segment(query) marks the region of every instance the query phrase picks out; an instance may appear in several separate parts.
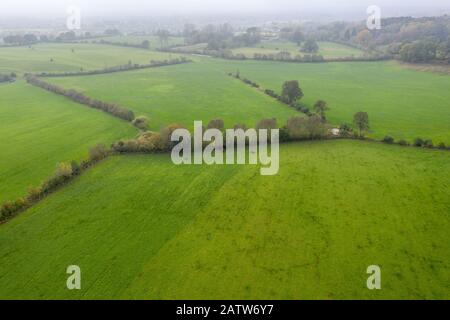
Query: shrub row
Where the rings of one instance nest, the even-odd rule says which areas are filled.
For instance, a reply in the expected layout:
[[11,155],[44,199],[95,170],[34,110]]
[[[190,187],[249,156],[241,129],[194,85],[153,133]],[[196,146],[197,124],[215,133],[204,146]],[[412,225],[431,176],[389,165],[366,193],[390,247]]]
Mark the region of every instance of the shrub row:
[[101,101],[92,99],[86,96],[82,93],[78,92],[74,90],[67,90],[56,85],[51,84],[44,81],[32,75],[27,75],[26,78],[27,82],[33,85],[41,88],[56,94],[64,96],[75,102],[86,105],[92,108],[98,109],[103,111],[109,113],[114,116],[130,122],[134,120],[135,118],[134,112],[116,104]]
[[148,42],[143,41],[142,43],[138,44],[129,43],[125,42],[117,42],[109,41],[102,39],[98,41],[96,40],[95,40],[90,43],[97,44],[102,44],[116,46],[123,47],[127,47],[143,49],[149,49],[150,43]]
[[4,223],[26,209],[37,203],[69,182],[100,161],[106,158],[110,155],[111,151],[107,149],[104,145],[99,144],[89,150],[89,155],[87,160],[83,160],[79,165],[75,160],[70,163],[60,163],[52,176],[43,181],[38,187],[29,187],[28,190],[27,195],[14,201],[8,201],[2,204],[0,208],[0,223]]
[[412,144],[411,144],[407,141],[403,139],[396,141],[393,137],[389,136],[385,136],[381,141],[381,142],[389,144],[397,144],[403,146],[411,146],[421,148],[428,148],[432,149],[434,148],[442,150],[450,150],[450,146],[446,146],[446,144],[442,142],[437,145],[434,145],[432,140],[427,139],[417,138],[414,140]]
[[410,146],[420,148],[424,148],[446,150],[450,150],[450,147],[446,146],[444,142],[439,143],[438,145],[434,145],[432,140],[427,139],[417,138],[414,140],[412,144],[405,140],[404,139],[396,141],[393,137],[389,136],[386,136],[380,141],[389,144],[397,144],[403,146]]
[[[139,134],[137,139],[121,140],[113,144],[111,148],[114,152],[121,153],[153,153],[170,152],[176,143],[171,141],[171,136],[175,129],[184,128],[176,123],[164,128],[159,132],[146,132]],[[286,125],[280,128],[280,142],[307,140],[323,139],[329,137],[328,133],[327,124],[322,120],[320,116],[314,115],[310,117],[293,117],[287,121]],[[255,130],[265,129],[269,130],[278,128],[277,119],[264,119],[256,123]],[[213,128],[225,132],[224,122],[221,118],[210,121],[204,130]],[[232,128],[247,130],[246,124],[237,124]]]
[[[292,108],[309,116],[313,113],[311,113],[308,107],[298,102],[296,102],[290,103],[288,99],[278,94],[273,90],[269,89],[264,89],[266,90],[261,90],[262,92],[271,97],[278,100],[278,101],[291,107]],[[228,75],[235,78],[240,80],[246,84],[258,89],[262,89],[260,85],[250,80],[245,78],[241,78],[239,74],[235,74],[229,73]]]
[[15,73],[11,73],[9,74],[0,74],[0,83],[7,82],[11,82],[15,81],[15,80],[17,76]]
[[[266,54],[254,53],[252,60],[265,61],[291,62],[296,63],[316,63],[339,62],[363,62],[389,60],[392,59],[392,56],[378,54],[370,56],[365,56],[359,57],[351,56],[335,58],[329,58],[325,59],[322,55],[310,54],[292,56],[289,52],[282,52],[284,51],[274,54]],[[205,55],[230,60],[248,60],[247,56],[239,53],[235,54],[230,50],[211,50],[209,49],[185,50],[181,47],[170,48],[161,49],[159,51],[177,53],[192,54]]]
[[179,58],[171,59],[170,60],[156,61],[152,60],[149,64],[134,64],[130,61],[128,64],[110,67],[102,69],[89,71],[68,72],[62,73],[50,73],[46,72],[35,75],[41,77],[60,77],[79,76],[83,76],[103,74],[113,73],[134,70],[167,66],[180,64],[192,62],[184,57]]

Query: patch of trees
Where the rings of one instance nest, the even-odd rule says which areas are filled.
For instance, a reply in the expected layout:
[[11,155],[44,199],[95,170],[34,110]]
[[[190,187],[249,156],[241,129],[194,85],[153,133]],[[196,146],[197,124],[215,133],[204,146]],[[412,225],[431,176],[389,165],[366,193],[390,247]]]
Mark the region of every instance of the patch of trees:
[[88,97],[82,93],[78,92],[75,90],[67,90],[56,85],[48,83],[36,77],[31,75],[27,75],[26,78],[27,82],[33,85],[53,93],[64,96],[75,102],[89,106],[89,107],[101,110],[121,119],[131,122],[135,119],[134,113],[130,110],[116,104],[93,99]]
[[15,46],[31,45],[37,43],[39,40],[37,36],[33,34],[27,34],[23,35],[9,35],[4,37],[3,40],[6,45],[17,45]]
[[252,46],[259,43],[262,39],[261,30],[257,27],[249,27],[245,32],[235,33],[231,25],[227,23],[225,24],[216,26],[211,24],[205,26],[199,30],[195,25],[189,24],[185,25],[183,35],[187,45],[193,45],[203,43],[207,43],[207,50],[220,50],[241,47]]
[[293,42],[298,46],[299,46],[304,42],[306,38],[304,34],[301,30],[301,29],[297,27],[298,28],[285,27],[280,30],[279,37],[280,39],[288,41]]
[[79,163],[75,161],[64,163],[60,163],[53,174],[36,187],[29,187],[26,196],[19,198],[14,201],[7,201],[0,206],[0,223],[4,223],[25,210],[39,202],[68,183],[88,169],[109,156],[111,154],[111,150],[107,149],[104,145],[99,144],[89,150],[88,158]]
[[11,73],[9,74],[0,74],[0,83],[7,82],[14,82],[17,76],[15,73]]
[[309,40],[306,40],[301,48],[302,53],[303,52],[312,53],[316,53],[319,51],[319,47],[316,41],[312,39],[307,39]]
[[364,49],[370,54],[379,51],[379,46],[384,46],[387,55],[390,55],[400,60],[413,63],[435,62],[450,63],[450,16],[443,16],[441,17],[423,17],[419,18],[403,17],[388,18],[381,21],[382,28],[378,30],[369,31],[366,26],[366,22],[354,23],[347,23],[343,22],[330,24],[319,28],[313,33],[314,37],[320,40],[338,42]]
[[110,67],[105,68],[103,69],[87,71],[68,72],[62,73],[51,73],[45,72],[36,75],[42,77],[60,77],[79,76],[83,76],[103,74],[143,69],[150,68],[160,67],[180,64],[193,62],[184,57],[183,57],[173,59],[161,61],[156,61],[152,60],[149,64],[133,64],[130,59],[128,64]]

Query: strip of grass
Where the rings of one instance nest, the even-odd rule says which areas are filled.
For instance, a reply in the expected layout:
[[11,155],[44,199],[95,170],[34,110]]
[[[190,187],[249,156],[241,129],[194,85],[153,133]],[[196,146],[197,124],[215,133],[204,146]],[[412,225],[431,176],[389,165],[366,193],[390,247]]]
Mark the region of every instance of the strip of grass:
[[[329,141],[325,142],[283,145],[281,149],[281,164],[279,176],[261,177],[257,166],[174,166],[167,155],[145,155],[113,157],[35,207],[0,228],[0,297],[5,298],[71,298],[236,299],[254,299],[425,298],[448,299],[450,278],[448,266],[450,262],[448,235],[450,224],[449,182],[450,164],[448,153],[355,141]],[[65,286],[67,265],[80,265],[82,272],[82,291],[68,291]],[[382,267],[382,291],[371,291],[366,288],[366,268],[374,263]]]

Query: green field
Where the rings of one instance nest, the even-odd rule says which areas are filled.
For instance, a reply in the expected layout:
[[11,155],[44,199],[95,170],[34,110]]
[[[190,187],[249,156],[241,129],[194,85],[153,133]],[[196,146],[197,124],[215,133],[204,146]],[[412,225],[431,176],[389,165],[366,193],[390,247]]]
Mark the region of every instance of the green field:
[[328,118],[330,122],[338,125],[344,122],[351,123],[355,113],[359,111],[365,111],[369,114],[371,125],[370,136],[381,139],[386,135],[390,135],[397,139],[406,139],[411,142],[418,137],[432,139],[434,143],[444,142],[450,145],[450,76],[406,69],[393,62],[357,62],[309,64],[305,63],[301,64],[277,62],[245,61],[228,61],[209,59],[205,59],[205,63],[209,63],[212,68],[219,68],[233,72],[239,68],[242,77],[246,77],[262,85],[263,87],[281,91],[282,83],[287,80],[298,80],[305,94],[302,101],[312,108],[314,104],[319,98],[327,101],[331,109],[328,113]]
[[[197,61],[193,64],[124,73],[119,77],[107,75],[50,79],[51,81],[64,87],[80,90],[91,96],[114,102],[119,102],[142,114],[149,115],[155,128],[171,122],[180,122],[189,125],[194,119],[206,121],[217,117],[222,118],[230,125],[240,121],[251,125],[263,117],[276,117],[282,125],[288,116],[294,114],[291,110],[267,97],[262,96],[244,84],[227,77],[225,73],[239,70],[241,75],[259,83],[264,87],[281,91],[282,83],[286,80],[298,79],[305,94],[303,102],[311,108],[318,99],[325,99],[331,109],[328,113],[328,120],[337,126],[344,122],[351,123],[355,112],[364,111],[369,113],[371,125],[370,136],[380,139],[387,135],[392,135],[396,140],[405,139],[411,142],[418,137],[432,139],[435,144],[442,142],[450,143],[450,110],[448,102],[450,98],[450,78],[444,75],[408,70],[392,62],[297,64],[277,62],[245,61],[233,61],[205,58],[193,58]],[[115,91],[109,90],[114,85]]]
[[[92,40],[97,41],[104,40],[109,42],[126,43],[135,45],[139,45],[146,40],[150,41],[150,49],[161,48],[160,38],[156,36],[132,35],[123,35],[121,36],[113,36]],[[169,37],[167,44],[169,46],[173,46],[177,45],[180,46],[185,44],[184,38],[180,37]]]
[[[244,54],[247,58],[252,59],[255,53],[264,54],[276,54],[283,51],[285,52],[289,52],[293,58],[298,55],[304,55],[308,53],[300,52],[301,45],[299,48],[294,42],[276,41],[267,41],[252,47],[238,48],[232,50],[234,54]],[[349,57],[360,57],[364,54],[361,50],[335,43],[329,42],[318,42],[319,50],[318,54],[322,55],[326,59]]]
[[175,58],[179,56],[177,55],[133,48],[121,47],[108,45],[92,44],[41,44],[27,47],[0,48],[0,72],[46,72],[78,71],[82,68],[85,70],[101,69],[118,65],[127,64],[130,60],[134,63],[138,63],[143,64],[148,63],[152,60],[160,60],[167,59],[171,57]]
[[[450,298],[450,246],[448,240],[449,226],[450,158],[449,153],[354,141],[331,141],[286,145],[281,148],[279,176],[261,177],[257,166],[174,166],[167,155],[118,156],[111,159],[79,178],[73,183],[0,228],[0,298],[76,299],[103,298],[198,299],[345,299],[404,298],[413,299]],[[69,291],[65,287],[67,265],[78,264],[82,271],[82,291]],[[367,266],[377,264],[382,268],[383,290],[371,291],[366,288]]]
[[0,160],[0,203],[25,195],[27,188],[31,185],[36,185],[53,173],[58,163],[63,161],[80,160],[87,156],[88,149],[98,143],[110,143],[124,137],[132,137],[138,133],[136,129],[129,124],[97,110],[90,109],[85,106],[73,103],[64,98],[25,84],[23,80],[12,84],[0,84],[0,133],[2,144],[2,150]]
[[131,109],[138,115],[144,115],[149,116],[152,130],[173,123],[179,123],[191,128],[195,120],[202,120],[206,123],[213,119],[222,118],[225,122],[226,126],[231,127],[237,123],[243,123],[253,127],[257,121],[266,118],[276,118],[283,124],[289,117],[300,114],[292,109],[228,76],[224,68],[198,60],[194,63],[123,73],[91,76],[47,79],[61,86],[81,91],[89,96],[112,102],[116,102]]

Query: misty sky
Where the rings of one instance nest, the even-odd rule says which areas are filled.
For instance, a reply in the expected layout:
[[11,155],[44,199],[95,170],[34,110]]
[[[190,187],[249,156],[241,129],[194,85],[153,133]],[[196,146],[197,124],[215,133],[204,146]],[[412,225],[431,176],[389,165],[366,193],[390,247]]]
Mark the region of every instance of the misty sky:
[[93,16],[98,15],[148,15],[224,13],[264,13],[301,12],[301,10],[322,10],[326,12],[340,11],[348,9],[363,9],[374,4],[382,7],[403,7],[407,9],[413,6],[434,7],[442,7],[449,8],[450,0],[322,0],[0,0],[0,16],[26,16],[43,17],[52,16],[57,17],[65,15],[66,8],[71,5],[79,6],[85,15]]

